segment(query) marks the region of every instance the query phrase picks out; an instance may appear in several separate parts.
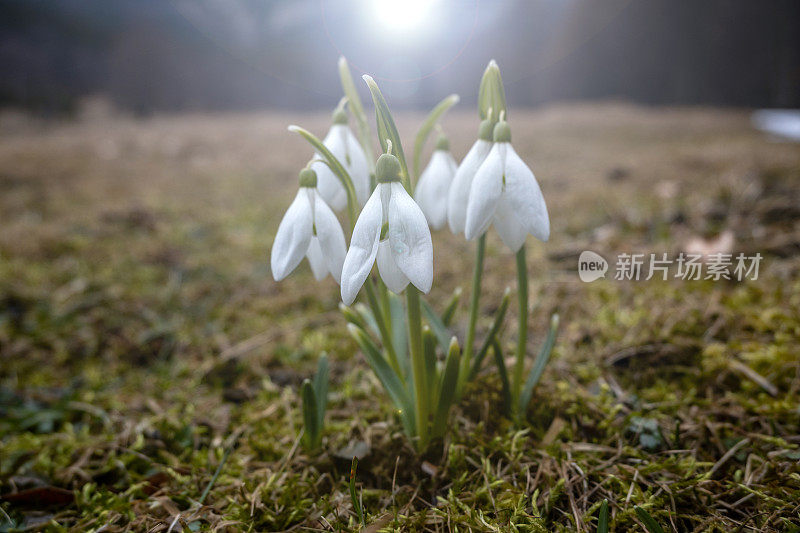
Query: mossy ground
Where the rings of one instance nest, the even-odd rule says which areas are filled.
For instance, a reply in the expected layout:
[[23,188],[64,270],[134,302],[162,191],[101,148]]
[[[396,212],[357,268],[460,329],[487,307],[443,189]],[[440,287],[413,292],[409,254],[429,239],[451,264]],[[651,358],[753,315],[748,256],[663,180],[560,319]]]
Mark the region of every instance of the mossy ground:
[[[560,107],[511,115],[515,147],[536,171],[550,207],[554,235],[547,245],[528,240],[532,296],[540,304],[530,319],[532,359],[552,311],[560,312],[562,327],[556,349],[521,428],[499,416],[499,380],[488,366],[451,416],[452,432],[423,458],[412,452],[377,381],[346,334],[336,286],[330,279],[318,285],[304,265],[282,284],[271,281],[267,253],[279,221],[295,190],[296,173],[311,154],[302,140],[284,129],[294,121],[322,135],[327,117],[274,114],[158,117],[144,120],[114,117],[59,123],[3,115],[0,130],[0,414],[0,530],[105,531],[190,531],[349,530],[357,527],[347,485],[349,461],[336,459],[336,451],[358,440],[370,445],[357,473],[369,530],[470,531],[535,531],[594,530],[599,503],[608,498],[616,531],[643,531],[632,506],[645,507],[668,531],[787,531],[800,529],[800,150],[796,145],[772,143],[750,129],[744,113],[696,109],[650,110],[608,105]],[[764,255],[758,281],[579,281],[575,271],[579,250],[591,249],[611,259],[621,252],[675,253],[691,238],[712,238],[728,229],[736,239],[732,250]],[[331,356],[332,384],[322,453],[307,454],[300,446],[299,382],[313,373],[319,351]],[[435,235],[435,286],[429,300],[437,307],[459,283],[467,291],[473,245],[443,232]],[[514,288],[514,258],[490,234],[479,337],[507,284]],[[478,123],[471,114],[453,114],[445,122],[457,158],[470,146]],[[227,449],[233,450],[202,505],[199,501]],[[400,130],[411,135],[421,116],[400,116]],[[511,311],[503,341],[513,345],[516,325]],[[463,340],[465,300],[454,328]],[[38,488],[40,497],[16,498],[7,495]]]

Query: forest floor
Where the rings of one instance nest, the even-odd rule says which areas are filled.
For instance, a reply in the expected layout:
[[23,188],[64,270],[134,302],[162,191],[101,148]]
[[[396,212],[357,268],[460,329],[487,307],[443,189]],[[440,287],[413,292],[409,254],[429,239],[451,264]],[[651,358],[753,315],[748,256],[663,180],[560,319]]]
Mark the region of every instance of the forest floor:
[[[91,116],[69,121],[43,121],[8,113],[0,115],[0,531],[303,531],[352,530],[358,528],[348,488],[350,446],[363,448],[355,483],[366,513],[367,530],[468,531],[534,531],[595,530],[599,505],[608,498],[614,531],[644,531],[633,505],[645,508],[666,531],[799,531],[800,516],[800,146],[772,141],[751,128],[746,112],[707,109],[653,109],[603,103],[512,112],[513,145],[535,171],[547,200],[553,229],[548,244],[528,239],[531,298],[539,304],[529,317],[529,358],[538,352],[551,312],[559,312],[562,326],[552,357],[521,426],[499,416],[500,381],[487,364],[451,415],[450,433],[420,458],[409,444],[385,394],[345,329],[337,286],[330,278],[317,284],[305,263],[281,284],[272,281],[268,252],[279,222],[296,190],[297,173],[311,155],[308,145],[285,127],[292,122],[324,135],[328,115],[258,113],[151,117]],[[617,257],[620,253],[677,254],[685,249],[762,256],[758,280],[614,280]],[[309,454],[297,445],[302,422],[298,385],[311,375],[322,350],[331,357],[331,388],[322,451]],[[443,231],[434,234],[435,278],[428,301],[439,310],[457,285],[469,290],[474,245]],[[514,260],[493,232],[489,234],[478,338],[483,338],[506,285],[515,290]],[[443,120],[457,158],[462,157],[476,136],[474,114],[456,111]],[[606,279],[584,284],[577,276],[579,251],[592,249],[610,261]],[[399,114],[408,153],[422,115]],[[464,340],[466,295],[453,324],[453,333]],[[516,311],[512,304],[502,342],[514,344]]]

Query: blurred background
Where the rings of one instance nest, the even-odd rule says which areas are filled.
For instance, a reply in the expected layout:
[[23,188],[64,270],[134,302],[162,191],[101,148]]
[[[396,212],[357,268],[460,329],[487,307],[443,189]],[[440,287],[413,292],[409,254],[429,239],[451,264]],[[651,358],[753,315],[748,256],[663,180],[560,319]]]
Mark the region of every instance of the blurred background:
[[0,0],[0,105],[29,108],[47,113],[69,112],[86,95],[105,95],[119,108],[142,114],[166,110],[247,110],[257,108],[329,109],[339,100],[335,59],[344,54],[356,71],[367,72],[378,78],[396,108],[426,108],[448,93],[459,92],[466,103],[475,101],[478,77],[490,58],[499,60],[512,106],[534,106],[553,101],[615,99],[651,104],[705,104],[754,107],[796,107],[800,105],[800,6],[796,0],[635,0],[25,0]]

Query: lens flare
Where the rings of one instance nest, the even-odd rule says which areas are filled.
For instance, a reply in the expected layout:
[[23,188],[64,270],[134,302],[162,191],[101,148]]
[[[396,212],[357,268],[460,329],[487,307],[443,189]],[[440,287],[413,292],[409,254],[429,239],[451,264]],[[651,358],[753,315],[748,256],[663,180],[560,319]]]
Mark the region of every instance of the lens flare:
[[385,30],[395,33],[405,33],[423,30],[429,24],[436,0],[370,0],[375,18]]

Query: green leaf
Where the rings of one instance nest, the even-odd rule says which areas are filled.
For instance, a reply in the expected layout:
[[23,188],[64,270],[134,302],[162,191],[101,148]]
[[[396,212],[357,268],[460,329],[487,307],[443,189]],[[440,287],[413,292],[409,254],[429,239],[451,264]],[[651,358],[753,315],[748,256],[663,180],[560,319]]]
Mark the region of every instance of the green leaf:
[[352,504],[355,511],[362,526],[365,525],[365,519],[360,499],[357,496],[355,486],[355,480],[358,462],[358,458],[354,456],[352,460],[349,481],[349,490]]
[[450,341],[452,334],[447,329],[442,320],[423,297],[421,301],[423,312],[435,335],[440,345],[445,353],[449,348]]
[[394,293],[388,294],[393,343],[398,358],[398,362],[405,380],[410,383],[411,379],[407,379],[410,374],[410,363],[407,352],[408,348],[408,335],[405,311],[403,305],[402,299]]
[[371,141],[371,135],[365,111],[352,77],[349,66],[344,56],[339,58],[338,66],[341,84],[351,112],[355,118],[359,141],[367,157],[370,173],[374,173],[374,166],[376,160],[373,145]]
[[439,436],[443,435],[446,428],[447,420],[450,408],[455,400],[457,389],[458,375],[460,364],[460,349],[457,341],[454,336],[450,342],[448,353],[438,390],[438,403],[434,417],[433,430],[433,436]]
[[360,314],[356,312],[353,308],[346,306],[342,303],[339,304],[339,309],[342,314],[345,318],[348,323],[351,323],[361,328],[366,330],[371,326],[367,324],[366,319]]
[[351,228],[355,225],[359,208],[352,180],[342,164],[338,160],[317,137],[300,126],[291,125],[287,128],[292,132],[297,133],[304,137],[324,159],[323,160],[342,183],[346,190]]
[[598,518],[598,524],[597,533],[608,533],[609,510],[608,505],[608,500],[605,498],[601,505]]
[[511,405],[511,389],[507,371],[501,348],[499,341],[496,338],[492,344],[492,349],[495,362],[501,382],[504,408],[507,415],[510,411]]
[[396,373],[377,347],[363,330],[350,323],[348,330],[363,352],[368,362],[394,404],[400,411],[400,415],[405,429],[410,436],[414,436],[414,415],[412,399],[408,395],[400,377]]
[[642,522],[650,533],[664,533],[662,528],[652,517],[647,511],[638,506],[634,506],[634,509],[638,517]]
[[495,318],[483,344],[475,358],[470,372],[469,379],[473,379],[480,370],[483,361],[490,347],[494,341],[501,327],[509,305],[510,299],[510,289],[506,288],[500,305],[495,315]]
[[425,360],[425,375],[427,379],[426,387],[430,393],[428,399],[431,405],[435,405],[438,398],[434,387],[437,383],[438,379],[437,370],[436,344],[437,342],[436,337],[430,328],[426,326],[423,329],[423,352]]
[[443,324],[447,327],[449,327],[451,323],[459,303],[463,291],[462,291],[461,287],[457,287],[453,292],[452,296],[445,309],[441,316]]
[[[499,68],[495,60],[491,60],[486,68],[480,83],[479,92],[479,115],[482,120],[489,118],[494,122],[498,120],[501,112],[507,111],[505,92]],[[489,110],[491,110],[491,118],[489,115]]]
[[401,165],[402,175],[402,182],[408,193],[413,195],[413,189],[399,133],[387,104],[381,92],[373,78],[368,75],[364,75],[363,78],[369,87],[375,108],[376,113],[377,129],[382,152],[387,152],[387,140],[390,140],[392,144],[392,153],[398,158]]
[[551,316],[551,322],[547,337],[535,361],[532,369],[521,392],[518,405],[520,416],[523,416],[531,399],[532,393],[540,378],[550,357],[557,333],[559,321],[558,313]]
[[317,447],[320,434],[318,407],[318,401],[312,383],[309,379],[305,379],[302,384],[302,407],[305,432],[304,438],[307,449],[311,450]]
[[424,145],[430,133],[440,118],[449,108],[458,103],[460,98],[457,94],[451,94],[438,103],[428,115],[419,129],[415,139],[413,159],[413,164],[414,176],[418,178],[420,175],[420,162]]
[[329,364],[327,354],[323,352],[320,356],[318,363],[317,372],[314,379],[313,385],[318,404],[317,410],[320,430],[324,427],[324,419],[327,406],[329,375]]

